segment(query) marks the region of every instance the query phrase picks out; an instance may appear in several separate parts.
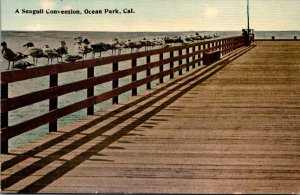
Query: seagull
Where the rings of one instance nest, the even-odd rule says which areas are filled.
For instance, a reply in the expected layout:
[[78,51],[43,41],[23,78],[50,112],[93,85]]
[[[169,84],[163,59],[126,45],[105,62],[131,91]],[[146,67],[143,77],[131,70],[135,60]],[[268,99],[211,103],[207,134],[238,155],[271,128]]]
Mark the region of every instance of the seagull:
[[110,44],[102,43],[101,42],[96,44],[91,45],[91,46],[93,50],[93,58],[95,57],[95,53],[99,53],[99,57],[101,57],[101,52],[104,52],[111,49],[111,45]]
[[114,54],[114,50],[118,50],[118,54],[120,55],[121,54],[121,50],[126,47],[126,44],[123,42],[121,42],[117,39],[119,38],[115,38],[113,39],[114,43],[110,45],[110,49],[112,50],[112,55]]
[[131,54],[134,48],[136,48],[137,53],[138,51],[138,50],[144,46],[145,46],[145,43],[141,42],[142,41],[135,42],[131,42],[131,40],[128,40],[128,42],[127,47],[131,49]]
[[92,52],[93,50],[93,49],[90,45],[89,46],[90,42],[88,39],[84,39],[82,43],[84,44],[84,48],[83,46],[84,50],[84,52],[83,52],[87,59],[87,54]]
[[9,61],[7,70],[9,70],[10,66],[10,62],[13,62],[13,66],[14,68],[14,63],[17,61],[24,59],[28,57],[28,55],[26,55],[20,52],[16,52],[16,53],[12,51],[12,50],[7,47],[7,43],[6,42],[2,42],[1,44],[2,48],[1,52],[3,56],[4,60],[5,59]]
[[49,63],[49,59],[51,60],[51,64],[52,64],[53,58],[57,58],[57,62],[58,62],[58,58],[61,58],[62,60],[62,55],[58,54],[59,53],[54,50],[49,48],[49,45],[45,45],[43,48],[43,51],[46,55],[47,53],[48,59],[48,65]]
[[55,51],[59,54],[61,55],[61,60],[62,62],[62,57],[68,54],[68,48],[66,46],[66,42],[65,41],[61,41],[61,47],[60,47],[56,49],[53,50]]
[[82,56],[78,55],[66,55],[65,61],[70,62],[74,62],[83,58]]
[[26,61],[21,61],[23,60],[19,61],[16,65],[15,63],[15,66],[12,68],[17,69],[25,70],[27,67],[34,66],[34,64],[32,64]]
[[89,40],[87,39],[85,39],[82,41],[83,38],[81,37],[77,37],[79,38],[74,38],[75,41],[76,39],[76,43],[74,44],[78,54],[82,55],[83,57],[84,59],[84,57],[87,58],[87,54],[93,51],[93,50],[89,44],[90,44]]
[[23,47],[27,47],[28,51],[28,54],[33,57],[33,63],[37,65],[38,61],[38,58],[49,58],[47,54],[44,53],[42,49],[38,48],[35,48],[33,43],[31,42],[29,42],[25,44],[24,43]]

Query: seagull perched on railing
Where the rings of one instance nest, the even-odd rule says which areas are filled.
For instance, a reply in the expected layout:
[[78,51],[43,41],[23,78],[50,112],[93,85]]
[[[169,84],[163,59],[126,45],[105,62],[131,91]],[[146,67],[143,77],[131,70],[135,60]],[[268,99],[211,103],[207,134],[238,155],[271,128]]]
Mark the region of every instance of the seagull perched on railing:
[[66,42],[65,41],[61,41],[61,47],[60,47],[56,49],[53,50],[55,51],[62,56],[61,58],[62,60],[62,57],[68,54],[68,48],[66,46]]
[[83,56],[83,58],[87,58],[87,54],[93,51],[93,48],[89,45],[90,43],[91,42],[87,39],[81,40],[84,38],[80,37],[77,37],[79,38],[74,38],[75,41],[76,39],[76,43],[74,44],[75,46],[76,51],[77,49],[77,53]]
[[65,60],[67,62],[74,62],[83,58],[82,56],[78,55],[66,55]]
[[111,45],[109,44],[103,43],[99,42],[101,43],[92,44],[91,46],[93,50],[92,53],[93,57],[92,55],[93,59],[95,57],[95,53],[99,53],[99,57],[101,57],[101,53],[111,49]]
[[49,65],[49,60],[51,60],[51,65],[54,57],[55,58],[57,59],[57,63],[58,61],[59,63],[58,58],[60,58],[62,59],[62,55],[58,54],[59,53],[54,50],[49,48],[49,45],[45,45],[43,48],[43,52],[48,56],[48,63]]
[[42,49],[38,48],[35,48],[33,43],[31,42],[29,42],[25,44],[24,43],[23,47],[27,47],[28,51],[28,53],[31,57],[32,55],[33,61],[33,62],[36,66],[38,62],[38,58],[49,58],[47,54],[44,53]]
[[7,60],[8,62],[8,66],[7,70],[9,70],[10,66],[10,63],[13,62],[13,69],[15,65],[14,63],[17,61],[24,59],[28,57],[28,55],[26,55],[20,52],[14,52],[10,49],[7,47],[7,43],[6,42],[2,42],[1,44],[2,48],[1,52],[3,56],[3,58]]
[[133,49],[137,49],[135,50],[137,51],[145,45],[140,41],[134,42],[133,42],[129,39],[126,44],[125,48],[130,48],[131,50],[131,54],[133,51]]
[[34,64],[32,64],[26,61],[20,60],[22,61],[20,61],[16,64],[15,64],[13,68],[16,69],[18,69],[25,70],[27,67],[34,66]]
[[110,46],[111,51],[112,49],[112,55],[114,55],[114,51],[118,50],[118,54],[120,55],[121,54],[121,50],[126,47],[126,44],[123,42],[119,41],[119,40],[118,38],[114,38],[113,41],[113,42]]

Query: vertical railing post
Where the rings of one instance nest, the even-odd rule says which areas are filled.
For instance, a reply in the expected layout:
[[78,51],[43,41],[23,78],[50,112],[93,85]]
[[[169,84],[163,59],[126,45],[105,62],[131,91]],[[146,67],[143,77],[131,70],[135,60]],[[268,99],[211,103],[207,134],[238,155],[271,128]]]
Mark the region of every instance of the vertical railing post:
[[[147,77],[151,76],[151,70],[149,67],[146,71],[146,75]],[[147,56],[146,58],[146,62],[148,65],[151,61],[151,56]],[[147,85],[147,89],[151,89],[151,82],[148,82]]]
[[228,53],[227,52],[226,49],[227,51],[227,39],[225,39],[224,42],[224,54]]
[[[131,66],[133,68],[137,66],[137,59],[135,58],[136,59],[132,59]],[[137,80],[137,73],[133,73],[135,74],[132,74],[132,77],[131,82],[133,82]],[[137,94],[137,88],[133,88],[132,91],[132,96],[136,96]]]
[[227,46],[228,39],[224,40],[224,54],[228,53],[227,52],[228,44]]
[[[170,58],[173,58],[174,57],[174,53],[172,50],[170,53]],[[170,68],[171,70],[174,66],[174,62],[170,62]],[[174,78],[174,73],[171,73],[170,75],[170,79]]]
[[[50,98],[49,101],[49,112],[50,112],[57,109],[58,103],[58,98],[57,96],[53,98]],[[58,85],[58,74],[52,74],[51,76],[50,74],[50,79],[49,86],[50,88],[55,87],[59,86]],[[53,120],[55,121],[49,122],[49,132],[53,132],[57,131],[57,120]]]
[[[162,52],[159,56],[159,60],[162,61],[163,59],[163,54]],[[163,72],[163,66],[162,64],[159,68],[159,72]],[[163,83],[163,78],[162,76],[159,80],[160,83]]]
[[[201,49],[201,45],[198,45],[198,51],[202,50]],[[201,54],[199,52],[198,57],[199,60],[201,58]],[[202,65],[201,64],[200,60],[198,63],[198,66]]]
[[[178,52],[178,56],[182,56],[182,50],[179,50]],[[182,65],[182,59],[180,59],[178,63],[178,65]],[[179,70],[179,75],[180,75],[184,74],[182,73],[182,69]]]
[[[193,53],[197,50],[196,49],[194,45],[192,49]],[[196,57],[197,56],[193,55],[192,60],[194,61]],[[193,63],[192,68],[195,68],[195,64],[194,65]]]
[[[186,49],[186,53],[188,56],[189,52],[189,48]],[[189,63],[189,58],[190,57],[186,58],[186,63]],[[186,70],[188,73],[189,69],[189,66],[186,66]]]
[[[6,84],[1,84],[1,101],[7,99],[8,99],[8,83],[4,83]],[[3,128],[7,128],[8,126],[8,112],[3,112],[5,113],[1,113],[1,129]],[[7,154],[8,152],[8,139],[6,140],[1,140],[1,154]]]
[[202,46],[203,48],[202,56],[203,60],[202,59],[202,64],[205,65],[204,62],[204,54],[206,51],[205,52],[206,46],[205,42]]
[[[112,81],[112,87],[113,89],[118,88],[119,82],[119,81],[120,80],[116,79]],[[114,62],[113,64],[112,71],[114,72],[118,71],[118,62]],[[116,96],[112,98],[112,103],[114,104],[118,104],[118,96]]]
[[[94,76],[94,67],[89,67],[87,70],[87,78],[93,78]],[[87,98],[93,97],[94,95],[94,86],[93,86],[87,89]],[[94,105],[93,105],[87,108],[87,115],[93,115],[94,113]]]

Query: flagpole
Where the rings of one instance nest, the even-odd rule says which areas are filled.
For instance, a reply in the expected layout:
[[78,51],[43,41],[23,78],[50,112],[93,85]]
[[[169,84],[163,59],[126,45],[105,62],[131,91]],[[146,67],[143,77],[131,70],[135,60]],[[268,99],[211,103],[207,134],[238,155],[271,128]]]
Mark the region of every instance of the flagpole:
[[249,11],[249,0],[247,0],[247,20],[248,28],[247,26],[248,34],[250,33],[250,24]]

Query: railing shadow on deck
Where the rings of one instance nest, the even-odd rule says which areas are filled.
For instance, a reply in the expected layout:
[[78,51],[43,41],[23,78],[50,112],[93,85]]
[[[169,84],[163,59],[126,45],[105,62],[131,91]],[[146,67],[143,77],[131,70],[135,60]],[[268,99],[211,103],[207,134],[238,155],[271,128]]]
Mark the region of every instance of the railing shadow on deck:
[[[55,169],[40,178],[18,192],[23,193],[34,193],[39,191],[54,181],[70,171],[94,155],[119,139],[126,135],[132,130],[147,121],[148,119],[164,109],[186,93],[221,70],[227,65],[256,46],[249,46],[251,47],[242,48],[235,53],[230,54],[219,62],[207,67],[195,69],[194,71],[175,80],[172,80],[164,86],[152,92],[146,96],[141,97],[136,100],[102,116],[86,124],[56,138],[23,154],[17,156],[2,164],[2,171],[7,169],[40,152],[57,144],[62,140],[69,138],[115,115],[120,113],[125,110],[146,100],[150,97],[153,97],[153,99],[134,110],[127,113],[119,117],[109,124],[102,127],[70,144],[55,152],[44,157],[1,181],[1,186],[3,191],[11,186],[41,169],[63,156],[71,152],[90,141],[125,121],[129,118],[141,112],[150,107],[154,107],[151,111],[149,111],[137,119],[116,132],[112,135],[107,137],[102,141],[96,144],[92,147],[74,157]],[[170,97],[164,102],[155,108],[154,104],[166,97]],[[166,90],[170,87],[175,87],[171,90]],[[186,85],[193,82],[190,86]]]

